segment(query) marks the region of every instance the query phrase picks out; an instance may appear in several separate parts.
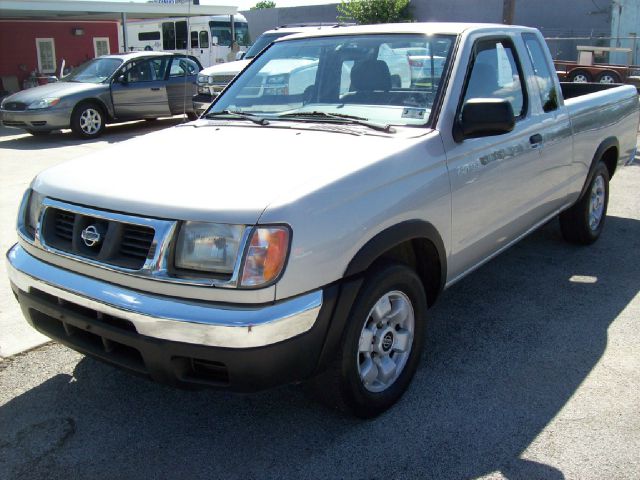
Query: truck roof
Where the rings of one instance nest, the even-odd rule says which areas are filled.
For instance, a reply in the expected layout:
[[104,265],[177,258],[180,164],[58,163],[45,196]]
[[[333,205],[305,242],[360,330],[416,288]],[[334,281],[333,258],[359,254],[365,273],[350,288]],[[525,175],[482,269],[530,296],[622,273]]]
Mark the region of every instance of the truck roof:
[[[515,31],[529,31],[534,32],[538,30],[529,27],[509,25],[485,23],[429,22],[421,23],[408,23],[382,24],[355,26],[343,26],[334,29],[330,28],[314,30],[302,33],[291,35],[286,37],[287,40],[306,37],[337,36],[337,35],[378,34],[416,33],[423,34],[451,34],[458,35],[464,32],[488,30]],[[275,40],[276,42],[283,41],[285,37]]]

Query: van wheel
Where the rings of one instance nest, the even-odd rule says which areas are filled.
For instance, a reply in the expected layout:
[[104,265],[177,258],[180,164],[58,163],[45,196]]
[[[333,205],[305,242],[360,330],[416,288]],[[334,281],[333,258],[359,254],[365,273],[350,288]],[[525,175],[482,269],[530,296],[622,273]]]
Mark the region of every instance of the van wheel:
[[76,106],[71,117],[71,129],[76,135],[82,138],[94,138],[99,136],[103,131],[105,127],[105,116],[102,108],[94,102],[83,102]]
[[561,230],[564,239],[571,243],[585,245],[593,244],[599,237],[604,227],[609,197],[609,172],[603,162],[599,162],[596,168],[589,186],[577,203],[559,215]]
[[374,269],[367,277],[352,309],[339,354],[327,371],[309,382],[309,387],[315,398],[328,405],[348,412],[362,418],[370,418],[381,414],[398,401],[407,388],[417,368],[424,344],[427,303],[422,282],[414,271],[405,265],[393,263]]

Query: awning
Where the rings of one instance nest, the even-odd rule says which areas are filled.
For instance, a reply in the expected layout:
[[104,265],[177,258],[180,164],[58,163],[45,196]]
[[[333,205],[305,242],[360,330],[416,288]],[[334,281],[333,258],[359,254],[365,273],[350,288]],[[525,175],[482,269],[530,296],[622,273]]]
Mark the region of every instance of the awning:
[[127,19],[140,19],[212,15],[229,15],[237,13],[237,7],[229,5],[217,5],[208,0],[206,5],[196,5],[185,3],[147,3],[96,1],[21,0],[0,0],[0,19],[52,20],[121,20],[124,14]]

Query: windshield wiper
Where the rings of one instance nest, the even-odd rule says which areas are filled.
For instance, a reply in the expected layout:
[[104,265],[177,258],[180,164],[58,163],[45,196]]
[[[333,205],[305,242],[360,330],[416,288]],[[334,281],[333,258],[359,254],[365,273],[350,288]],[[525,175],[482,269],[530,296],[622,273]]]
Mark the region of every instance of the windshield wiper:
[[375,130],[393,134],[396,130],[388,124],[380,124],[368,121],[366,118],[346,114],[336,113],[331,113],[316,111],[310,112],[300,112],[283,114],[278,116],[278,118],[299,118],[303,119],[308,117],[313,118],[322,118],[338,120],[344,123],[351,123],[368,127]]
[[253,114],[237,111],[224,110],[219,112],[211,112],[206,114],[203,118],[212,118],[216,117],[229,116],[236,118],[247,120],[260,125],[267,125],[270,123],[264,118]]

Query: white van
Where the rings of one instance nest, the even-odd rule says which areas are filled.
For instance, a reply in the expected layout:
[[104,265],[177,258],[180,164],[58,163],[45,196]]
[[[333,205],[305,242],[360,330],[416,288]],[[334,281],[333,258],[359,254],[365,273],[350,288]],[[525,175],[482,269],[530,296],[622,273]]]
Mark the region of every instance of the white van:
[[142,50],[165,51],[183,53],[194,56],[206,67],[228,61],[228,57],[231,47],[232,41],[236,41],[240,51],[244,51],[250,43],[248,25],[245,17],[240,14],[225,15],[170,18],[130,21],[126,23],[127,42],[131,50]]

